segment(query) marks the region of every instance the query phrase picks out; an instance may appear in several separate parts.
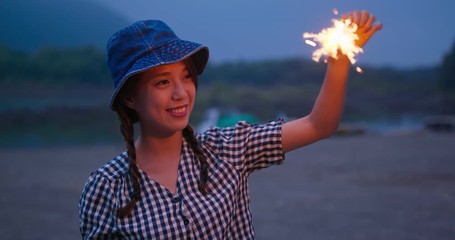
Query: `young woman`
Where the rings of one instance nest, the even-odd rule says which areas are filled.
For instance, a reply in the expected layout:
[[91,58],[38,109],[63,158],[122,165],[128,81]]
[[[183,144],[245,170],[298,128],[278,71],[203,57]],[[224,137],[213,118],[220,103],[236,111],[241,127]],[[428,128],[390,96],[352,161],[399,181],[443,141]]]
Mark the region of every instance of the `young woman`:
[[[90,175],[80,199],[80,228],[83,239],[254,239],[254,233],[249,203],[248,178],[250,173],[274,164],[280,164],[284,159],[284,153],[330,136],[336,129],[341,118],[350,61],[344,55],[337,59],[329,59],[323,85],[310,114],[290,122],[280,120],[254,126],[243,121],[230,128],[212,128],[201,134],[196,134],[188,124],[189,117],[194,105],[199,75],[203,72],[208,60],[208,48],[199,44],[179,39],[164,22],[153,20],[137,22],[114,34],[108,42],[108,63],[115,85],[110,107],[118,113],[127,150]],[[358,46],[363,46],[375,32],[381,29],[383,25],[375,23],[375,18],[366,11],[354,11],[344,16],[358,25]],[[133,126],[137,122],[139,126],[139,136],[135,139]]]

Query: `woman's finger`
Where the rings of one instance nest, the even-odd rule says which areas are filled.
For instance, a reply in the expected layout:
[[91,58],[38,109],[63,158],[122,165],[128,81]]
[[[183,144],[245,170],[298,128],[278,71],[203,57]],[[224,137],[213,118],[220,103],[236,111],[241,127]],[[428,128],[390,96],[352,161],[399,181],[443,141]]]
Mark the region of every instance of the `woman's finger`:
[[369,31],[372,27],[375,21],[375,17],[373,15],[369,15],[369,16],[366,21],[363,25],[359,30],[360,33],[364,33]]
[[368,11],[364,10],[360,12],[360,17],[358,25],[361,28],[363,28],[367,23],[372,15],[370,15]]

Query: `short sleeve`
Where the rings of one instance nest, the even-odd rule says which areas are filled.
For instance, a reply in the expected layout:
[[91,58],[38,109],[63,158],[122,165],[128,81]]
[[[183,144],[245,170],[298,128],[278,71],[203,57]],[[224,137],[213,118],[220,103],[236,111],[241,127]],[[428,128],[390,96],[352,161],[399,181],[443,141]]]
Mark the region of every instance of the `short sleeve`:
[[115,212],[116,206],[114,202],[114,198],[112,182],[109,179],[98,172],[99,173],[93,173],[89,178],[85,186],[80,199],[79,206],[80,230],[83,239],[121,239],[116,234]]
[[284,121],[280,120],[262,124],[250,124],[244,121],[238,122],[235,126],[226,128],[216,128],[210,129],[202,135],[201,140],[208,148],[216,152],[216,156],[232,164],[239,170],[243,171],[248,174],[257,170],[268,167],[275,164],[281,164],[285,158],[282,148],[281,135],[281,128]]

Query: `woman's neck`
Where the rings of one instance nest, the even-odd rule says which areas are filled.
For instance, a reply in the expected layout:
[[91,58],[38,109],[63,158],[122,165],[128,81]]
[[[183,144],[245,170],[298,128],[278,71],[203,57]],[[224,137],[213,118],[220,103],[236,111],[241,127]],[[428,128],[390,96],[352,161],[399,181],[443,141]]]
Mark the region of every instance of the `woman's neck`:
[[141,134],[135,143],[136,147],[136,151],[139,158],[143,158],[144,160],[152,158],[155,161],[163,160],[174,157],[178,156],[179,158],[183,139],[182,131],[179,131],[165,138],[146,135]]
[[173,193],[177,191],[178,168],[180,160],[182,142],[183,140],[182,130],[166,138],[160,138],[151,136],[141,135],[136,142],[137,163],[140,169],[146,173],[150,178],[159,183]]

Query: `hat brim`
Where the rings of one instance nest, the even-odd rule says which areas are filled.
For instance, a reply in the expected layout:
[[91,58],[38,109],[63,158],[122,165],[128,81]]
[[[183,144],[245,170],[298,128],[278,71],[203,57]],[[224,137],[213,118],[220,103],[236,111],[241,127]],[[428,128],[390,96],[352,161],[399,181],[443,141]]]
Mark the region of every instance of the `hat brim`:
[[109,105],[112,110],[114,110],[114,104],[117,96],[123,86],[131,76],[145,71],[153,67],[162,65],[175,63],[183,60],[191,56],[195,64],[198,75],[202,74],[207,64],[209,55],[209,51],[207,47],[197,43],[178,39],[151,51],[138,59],[120,81],[113,94]]

